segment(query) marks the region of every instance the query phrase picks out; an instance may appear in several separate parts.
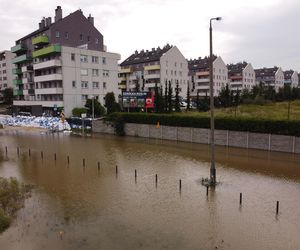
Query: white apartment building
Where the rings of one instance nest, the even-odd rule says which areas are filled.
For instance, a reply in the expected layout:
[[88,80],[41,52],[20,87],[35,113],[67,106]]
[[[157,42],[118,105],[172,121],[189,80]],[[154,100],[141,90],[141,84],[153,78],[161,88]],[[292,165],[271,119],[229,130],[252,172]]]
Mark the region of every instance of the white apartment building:
[[13,88],[13,79],[14,79],[13,75],[15,68],[14,63],[13,65],[12,61],[15,56],[15,54],[9,51],[5,50],[5,51],[0,52],[0,91],[1,91],[7,88]]
[[155,86],[164,88],[166,83],[171,82],[174,94],[177,82],[178,82],[179,88],[179,95],[186,99],[188,82],[188,64],[185,58],[176,46],[170,46],[168,44],[162,48],[154,48],[150,51],[147,50],[137,51],[120,64],[119,79],[119,86],[120,90],[135,91],[141,90],[146,91],[154,91]]
[[[27,79],[23,78],[23,83],[25,87],[23,91],[24,100],[14,100],[14,106],[42,106],[44,112],[51,111],[55,108],[64,110],[66,116],[71,116],[73,107],[84,107],[87,99],[96,98],[103,106],[106,93],[113,92],[118,96],[118,61],[121,55],[113,53],[89,50],[56,45],[60,49],[61,53],[57,53],[46,57],[36,57],[33,61],[33,72],[34,92]],[[23,67],[24,73],[27,67]]]
[[281,89],[284,85],[284,74],[281,68],[276,66],[272,68],[267,68],[257,69],[255,70],[256,80],[256,84],[262,84],[266,86],[269,86],[274,87],[274,88],[277,93],[280,87]]
[[[189,69],[189,73],[192,84],[191,92],[191,96],[195,97],[197,94],[201,97],[210,96],[210,86],[209,57],[201,58],[188,61]],[[219,57],[213,56],[213,77],[214,91],[213,95],[218,96],[222,88],[225,87],[228,82],[228,70],[225,63],[219,55]]]
[[255,80],[255,72],[251,64],[246,62],[242,62],[240,63],[227,65],[228,69],[228,77],[230,89],[235,91],[240,90],[246,89],[251,90],[256,83]]
[[299,81],[298,72],[293,70],[289,70],[284,72],[284,84],[287,85],[292,86],[290,87],[295,88],[299,86]]

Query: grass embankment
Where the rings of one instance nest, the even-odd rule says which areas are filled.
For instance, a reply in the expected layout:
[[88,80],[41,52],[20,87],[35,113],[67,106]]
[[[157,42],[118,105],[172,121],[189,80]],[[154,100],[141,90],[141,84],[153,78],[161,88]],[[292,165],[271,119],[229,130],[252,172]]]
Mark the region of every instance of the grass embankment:
[[[219,118],[225,117],[248,118],[252,118],[268,120],[288,120],[288,102],[278,102],[276,103],[268,103],[263,105],[251,104],[246,104],[238,106],[239,107],[221,108],[215,109],[215,117],[221,117]],[[291,102],[290,107],[290,120],[295,120],[300,121],[300,100],[296,100]],[[210,116],[210,112],[200,112],[193,111],[189,112],[183,112],[180,114],[186,115],[206,117]]]
[[33,186],[22,184],[24,183],[20,183],[14,178],[10,178],[8,179],[0,177],[0,233],[2,232],[9,227],[13,218],[18,210],[23,207],[24,203],[24,200],[30,195],[30,191],[32,187]]

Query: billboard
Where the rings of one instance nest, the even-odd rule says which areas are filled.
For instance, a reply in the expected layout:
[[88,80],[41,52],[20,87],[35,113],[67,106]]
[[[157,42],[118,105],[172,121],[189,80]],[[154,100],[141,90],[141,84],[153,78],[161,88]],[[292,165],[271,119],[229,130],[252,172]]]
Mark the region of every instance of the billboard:
[[146,106],[146,99],[149,94],[149,92],[143,92],[145,91],[139,92],[124,91],[122,94],[122,100],[123,108],[145,108]]

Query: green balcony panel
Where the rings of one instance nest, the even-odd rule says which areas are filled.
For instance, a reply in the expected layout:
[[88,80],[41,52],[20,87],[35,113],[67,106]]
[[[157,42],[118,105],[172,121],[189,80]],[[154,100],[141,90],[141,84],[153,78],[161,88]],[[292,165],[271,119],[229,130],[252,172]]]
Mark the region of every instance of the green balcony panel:
[[44,35],[42,35],[37,37],[36,37],[32,39],[32,44],[35,45],[41,44],[45,44],[49,43],[49,41],[48,36]]
[[19,84],[23,84],[22,79],[14,79],[13,82],[13,84],[18,85]]
[[19,45],[16,45],[12,47],[11,48],[11,52],[14,53],[24,51],[26,51],[26,47],[22,44],[17,44]]
[[18,96],[23,95],[23,90],[21,89],[22,90],[18,89],[15,89],[14,92],[14,96]]
[[61,46],[59,45],[52,45],[48,46],[39,50],[33,52],[32,54],[34,58],[39,57],[46,56],[50,54],[56,53],[60,53],[61,51]]
[[12,73],[14,74],[18,74],[16,75],[21,74],[22,74],[22,70],[19,68],[14,68],[13,70],[12,68]]
[[28,61],[29,61],[32,59],[25,54],[23,55],[19,56],[14,58],[12,61],[12,63],[16,64],[21,63]]

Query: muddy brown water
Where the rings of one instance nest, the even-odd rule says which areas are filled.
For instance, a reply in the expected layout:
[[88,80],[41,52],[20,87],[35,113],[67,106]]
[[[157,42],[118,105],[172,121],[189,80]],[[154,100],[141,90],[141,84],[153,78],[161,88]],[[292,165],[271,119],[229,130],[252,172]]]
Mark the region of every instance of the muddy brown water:
[[[217,147],[217,178],[221,183],[206,196],[206,190],[200,183],[200,179],[209,175],[209,147],[204,145],[102,135],[85,138],[60,134],[47,134],[43,132],[10,131],[0,131],[0,176],[14,176],[25,182],[36,185],[32,197],[26,200],[25,206],[18,214],[12,226],[0,236],[0,249],[11,250],[58,249],[300,249],[300,155],[221,147]],[[279,214],[276,216],[276,201],[280,201]],[[243,204],[239,205],[239,193],[243,193]],[[179,179],[182,179],[182,191],[179,193]],[[136,181],[134,175],[134,169],[138,170]],[[155,174],[159,176],[155,187]],[[5,155],[5,145],[9,154]],[[70,159],[70,164],[67,163],[67,155]],[[17,156],[17,147],[21,149]],[[119,168],[116,176],[116,164]],[[97,170],[100,161],[100,171]]]

